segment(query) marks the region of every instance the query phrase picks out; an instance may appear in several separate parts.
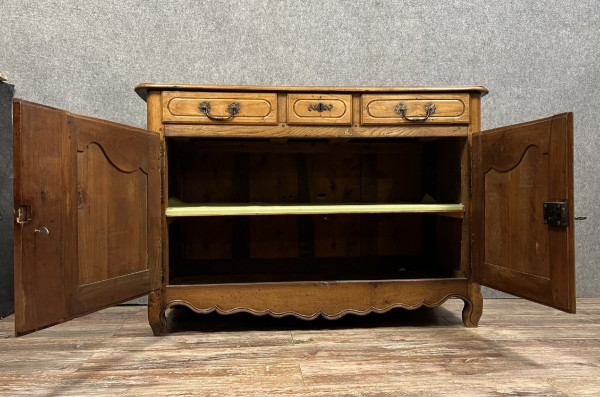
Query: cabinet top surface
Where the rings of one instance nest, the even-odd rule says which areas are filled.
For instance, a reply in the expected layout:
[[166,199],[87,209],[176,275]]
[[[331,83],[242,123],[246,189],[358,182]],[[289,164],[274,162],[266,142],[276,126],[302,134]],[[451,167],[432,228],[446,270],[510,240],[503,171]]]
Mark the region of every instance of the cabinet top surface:
[[148,91],[167,91],[171,90],[184,91],[223,91],[272,92],[337,92],[360,93],[372,92],[385,93],[403,92],[404,93],[416,93],[439,92],[443,93],[452,92],[474,92],[479,93],[483,96],[489,92],[484,86],[261,86],[239,85],[216,85],[194,84],[174,84],[152,83],[141,83],[135,89],[136,93],[143,99],[146,100]]

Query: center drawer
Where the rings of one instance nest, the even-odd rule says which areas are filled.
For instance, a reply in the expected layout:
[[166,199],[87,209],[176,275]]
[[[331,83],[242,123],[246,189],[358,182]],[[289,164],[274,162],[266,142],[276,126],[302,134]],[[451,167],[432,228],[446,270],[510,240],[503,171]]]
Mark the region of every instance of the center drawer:
[[337,125],[344,124],[351,124],[352,120],[352,95],[321,94],[299,93],[288,94],[288,124],[333,124]]

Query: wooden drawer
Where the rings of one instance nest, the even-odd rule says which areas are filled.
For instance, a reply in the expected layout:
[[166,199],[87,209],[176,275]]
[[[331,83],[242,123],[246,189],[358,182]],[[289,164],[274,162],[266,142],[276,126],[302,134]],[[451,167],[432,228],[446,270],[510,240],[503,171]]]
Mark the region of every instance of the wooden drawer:
[[255,93],[211,92],[188,92],[166,91],[163,94],[163,123],[172,123],[213,124],[249,124],[274,125],[278,124],[277,115],[277,93]]
[[288,94],[288,124],[351,124],[352,120],[352,95],[337,95],[315,94]]
[[[361,124],[368,124],[429,124],[436,123],[447,124],[458,123],[465,124],[469,122],[469,94],[364,94],[361,98]],[[430,114],[427,118],[427,108],[431,109]]]

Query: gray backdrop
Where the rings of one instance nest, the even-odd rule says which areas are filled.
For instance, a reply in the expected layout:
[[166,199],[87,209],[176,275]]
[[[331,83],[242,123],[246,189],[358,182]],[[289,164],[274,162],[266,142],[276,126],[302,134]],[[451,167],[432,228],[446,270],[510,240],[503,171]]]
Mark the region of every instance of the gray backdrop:
[[575,117],[575,168],[576,216],[586,216],[588,220],[576,222],[577,289],[579,297],[600,297],[600,282],[598,235],[600,208],[598,154],[600,147],[598,96],[600,85],[600,8],[598,0],[562,1],[350,1],[328,0],[284,2],[237,0],[203,2],[199,1],[133,0],[83,2],[3,0],[0,4],[0,68],[16,86],[16,96],[76,112],[136,126],[145,126],[145,105],[132,90],[140,82],[288,85],[485,85],[491,92],[482,102],[482,127],[491,128],[573,110]]

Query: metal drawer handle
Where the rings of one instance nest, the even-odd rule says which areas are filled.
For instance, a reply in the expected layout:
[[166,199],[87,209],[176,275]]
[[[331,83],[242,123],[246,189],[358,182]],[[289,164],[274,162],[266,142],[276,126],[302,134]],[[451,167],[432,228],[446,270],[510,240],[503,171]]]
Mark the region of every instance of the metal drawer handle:
[[399,103],[395,109],[396,113],[403,117],[406,121],[418,122],[427,120],[430,116],[434,114],[436,110],[435,104],[431,103],[427,103],[424,108],[426,112],[426,117],[409,117],[405,114],[407,109],[405,103]]
[[199,106],[200,111],[202,111],[210,120],[219,121],[227,121],[231,119],[240,112],[240,106],[238,102],[231,103],[228,107],[229,116],[211,116],[210,114],[211,106],[210,102],[202,102]]
[[323,103],[319,103],[316,105],[312,104],[308,106],[308,111],[316,111],[320,112],[327,111],[331,111],[333,108],[333,104],[331,104],[327,105]]

